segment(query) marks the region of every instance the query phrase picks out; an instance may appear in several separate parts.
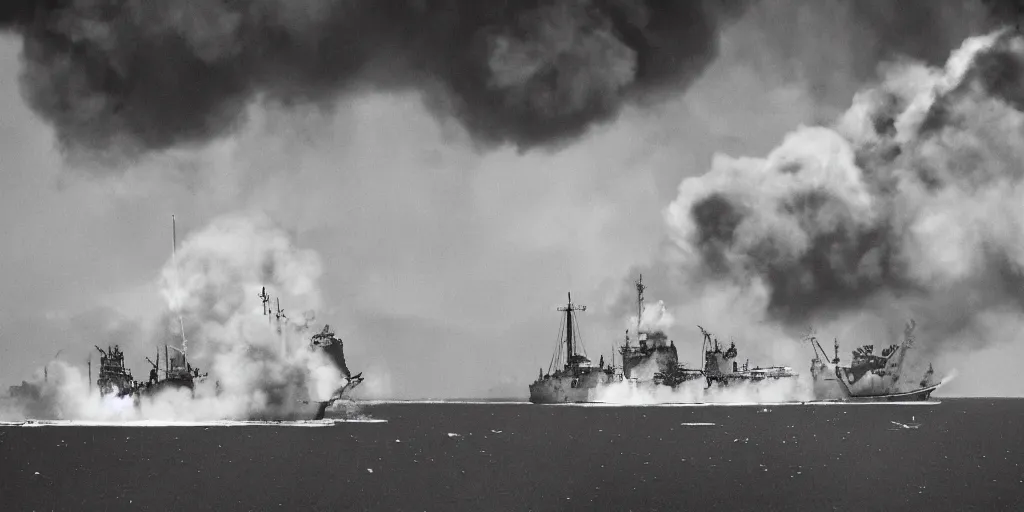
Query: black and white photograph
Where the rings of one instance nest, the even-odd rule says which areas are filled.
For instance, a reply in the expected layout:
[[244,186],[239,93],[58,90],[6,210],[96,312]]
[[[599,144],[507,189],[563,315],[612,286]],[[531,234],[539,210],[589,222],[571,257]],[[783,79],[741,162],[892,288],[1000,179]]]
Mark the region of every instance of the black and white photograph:
[[895,511],[1024,511],[1024,0],[1,0],[0,5],[0,511]]

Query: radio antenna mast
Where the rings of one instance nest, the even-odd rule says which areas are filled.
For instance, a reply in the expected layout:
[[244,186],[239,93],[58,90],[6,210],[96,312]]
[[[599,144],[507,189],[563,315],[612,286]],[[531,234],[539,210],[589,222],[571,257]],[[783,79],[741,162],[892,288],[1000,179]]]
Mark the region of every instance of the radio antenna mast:
[[[172,262],[174,266],[175,280],[175,285],[176,291],[180,292],[179,272],[176,257],[176,223],[174,215],[172,213]],[[183,356],[187,351],[187,342],[184,331],[182,315],[180,311],[180,305],[178,305],[176,312],[179,320],[179,324],[182,342],[182,350]]]
[[644,304],[643,292],[648,288],[642,283],[642,273],[639,278],[635,283],[635,285],[637,292],[638,315],[637,320],[637,335],[639,340]]

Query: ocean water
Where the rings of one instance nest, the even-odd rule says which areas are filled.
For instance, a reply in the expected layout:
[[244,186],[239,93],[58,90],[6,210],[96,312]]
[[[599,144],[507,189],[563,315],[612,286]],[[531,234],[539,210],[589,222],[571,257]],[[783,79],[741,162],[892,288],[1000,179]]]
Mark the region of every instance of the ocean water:
[[771,405],[688,407],[539,406],[515,403],[379,403],[362,406],[361,413],[377,422],[326,422],[307,428],[269,424],[196,424],[188,426],[0,426],[0,510],[182,510],[473,510],[816,510],[1024,510],[1024,399],[944,399],[937,405]]

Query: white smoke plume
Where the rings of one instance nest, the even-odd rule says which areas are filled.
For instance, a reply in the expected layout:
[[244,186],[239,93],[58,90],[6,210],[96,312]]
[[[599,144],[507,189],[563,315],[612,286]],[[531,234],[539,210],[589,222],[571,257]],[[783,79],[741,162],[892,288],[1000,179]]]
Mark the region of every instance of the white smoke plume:
[[[660,300],[655,303],[648,303],[644,304],[643,310],[640,323],[640,329],[644,331],[665,331],[672,327],[675,323],[675,318],[668,310],[663,300]],[[637,316],[633,315],[627,321],[626,325],[628,329],[636,329],[637,323]]]
[[[195,359],[209,361],[211,374],[220,384],[220,393],[230,401],[234,416],[276,412],[287,413],[301,400],[324,400],[343,383],[340,373],[321,352],[306,350],[313,312],[321,308],[321,295],[317,285],[322,269],[317,253],[294,247],[289,237],[263,214],[243,214],[222,217],[184,241],[177,257],[177,270],[172,260],[164,269],[161,282],[171,310],[179,310],[195,327],[193,332],[187,332],[196,347]],[[263,306],[257,296],[264,287],[280,298],[287,320],[281,335],[271,326],[273,317],[263,315]],[[276,310],[277,302],[273,300],[268,306]]]
[[706,388],[704,379],[696,379],[682,383],[674,389],[663,386],[650,386],[624,381],[600,387],[595,401],[625,405],[638,405],[684,403],[714,403],[725,404],[758,403],[772,403],[814,400],[809,376],[754,383],[739,382],[723,386],[715,385]]
[[[95,385],[91,385],[81,369],[59,362],[50,363],[49,380],[25,387],[39,396],[19,400],[10,398],[0,412],[5,419],[24,417],[114,421],[142,419],[165,420],[195,420],[311,417],[317,406],[307,402],[326,400],[346,381],[324,352],[308,348],[315,311],[321,307],[321,294],[317,284],[322,270],[317,253],[295,247],[286,233],[259,212],[223,216],[184,240],[177,252],[177,265],[170,258],[162,271],[160,284],[171,311],[164,317],[166,326],[159,350],[164,342],[176,347],[182,345],[178,311],[184,322],[190,364],[210,373],[195,389],[194,396],[188,389],[166,390],[152,396],[142,396],[137,403],[131,398],[101,397]],[[279,295],[286,319],[280,334],[265,312],[258,296],[264,285],[272,297]]]
[[685,308],[701,307],[710,295],[722,309],[702,318],[683,319],[735,337],[741,351],[792,352],[770,340],[788,337],[787,345],[797,348],[794,335],[814,324],[823,339],[849,334],[848,349],[871,342],[880,347],[899,342],[905,321],[917,319],[918,354],[997,341],[995,324],[1024,325],[1024,143],[1024,39],[1018,33],[1002,31],[966,40],[941,69],[906,60],[887,65],[878,84],[857,94],[849,110],[831,126],[799,127],[765,158],[716,156],[708,173],[684,180],[666,214],[670,244],[660,260],[673,287],[689,296]]

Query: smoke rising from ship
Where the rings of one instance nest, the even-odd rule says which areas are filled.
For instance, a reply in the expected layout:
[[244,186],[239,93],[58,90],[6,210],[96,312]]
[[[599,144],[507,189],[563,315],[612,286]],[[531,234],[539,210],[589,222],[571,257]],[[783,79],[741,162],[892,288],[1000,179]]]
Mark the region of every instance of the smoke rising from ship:
[[468,0],[378,2],[374,0],[268,0],[241,2],[174,0],[165,2],[56,0],[44,2],[17,0],[0,7],[0,26],[21,35],[24,45],[23,93],[35,111],[52,124],[64,150],[109,159],[182,146],[204,144],[245,122],[245,106],[255,100],[285,105],[308,104],[329,108],[336,96],[362,88],[423,91],[427,105],[439,114],[457,118],[479,144],[511,143],[523,149],[559,144],[583,133],[593,124],[614,118],[624,104],[655,101],[661,92],[681,89],[694,80],[716,54],[718,28],[742,11],[747,0],[675,2],[647,0],[602,0],[491,2]]
[[[671,314],[663,301],[660,300],[654,303],[644,303],[643,312],[640,319],[640,331],[665,331],[672,327],[675,323],[675,317]],[[635,331],[637,327],[637,315],[628,318],[627,327],[631,330]]]
[[[181,343],[177,313],[180,309],[185,324],[190,363],[210,373],[206,380],[196,385],[194,398],[187,388],[165,390],[153,396],[142,396],[137,409],[132,398],[100,397],[95,385],[90,385],[84,369],[58,361],[49,364],[49,380],[29,384],[40,395],[20,404],[0,406],[0,416],[9,419],[58,417],[65,419],[104,420],[156,419],[163,420],[190,420],[276,418],[309,414],[310,406],[301,402],[326,400],[346,381],[323,351],[308,350],[314,313],[322,306],[318,282],[323,266],[316,252],[295,247],[286,233],[259,212],[224,215],[184,240],[177,252],[177,265],[168,260],[162,271],[160,285],[169,307],[159,341],[178,347]],[[257,296],[264,285],[281,297],[288,320],[282,322],[282,333],[263,314]]]
[[[300,400],[325,399],[343,383],[341,374],[320,351],[307,351],[303,339],[310,337],[314,312],[321,308],[321,295],[317,284],[323,265],[315,252],[294,247],[289,237],[263,214],[239,214],[222,217],[184,241],[179,251],[177,268],[171,263],[164,267],[161,286],[170,307],[198,325],[190,335],[196,347],[195,358],[211,362],[210,372],[221,384],[221,393],[235,408],[231,413],[235,417],[255,412],[289,412]],[[287,307],[281,333],[271,326],[270,317],[263,315],[255,294],[264,286],[276,293]]]
[[888,340],[895,343],[905,320],[916,317],[923,348],[945,342],[976,342],[984,339],[995,319],[1019,322],[1024,308],[1024,178],[1024,146],[1020,143],[1024,120],[1024,37],[1009,30],[966,40],[941,69],[910,61],[891,62],[883,68],[879,84],[857,93],[850,108],[831,126],[798,127],[764,158],[716,156],[708,173],[684,180],[666,214],[671,244],[666,253],[667,273],[696,293],[713,289],[742,300],[754,318],[805,329],[813,321],[838,322],[869,318],[880,321],[890,329]]

